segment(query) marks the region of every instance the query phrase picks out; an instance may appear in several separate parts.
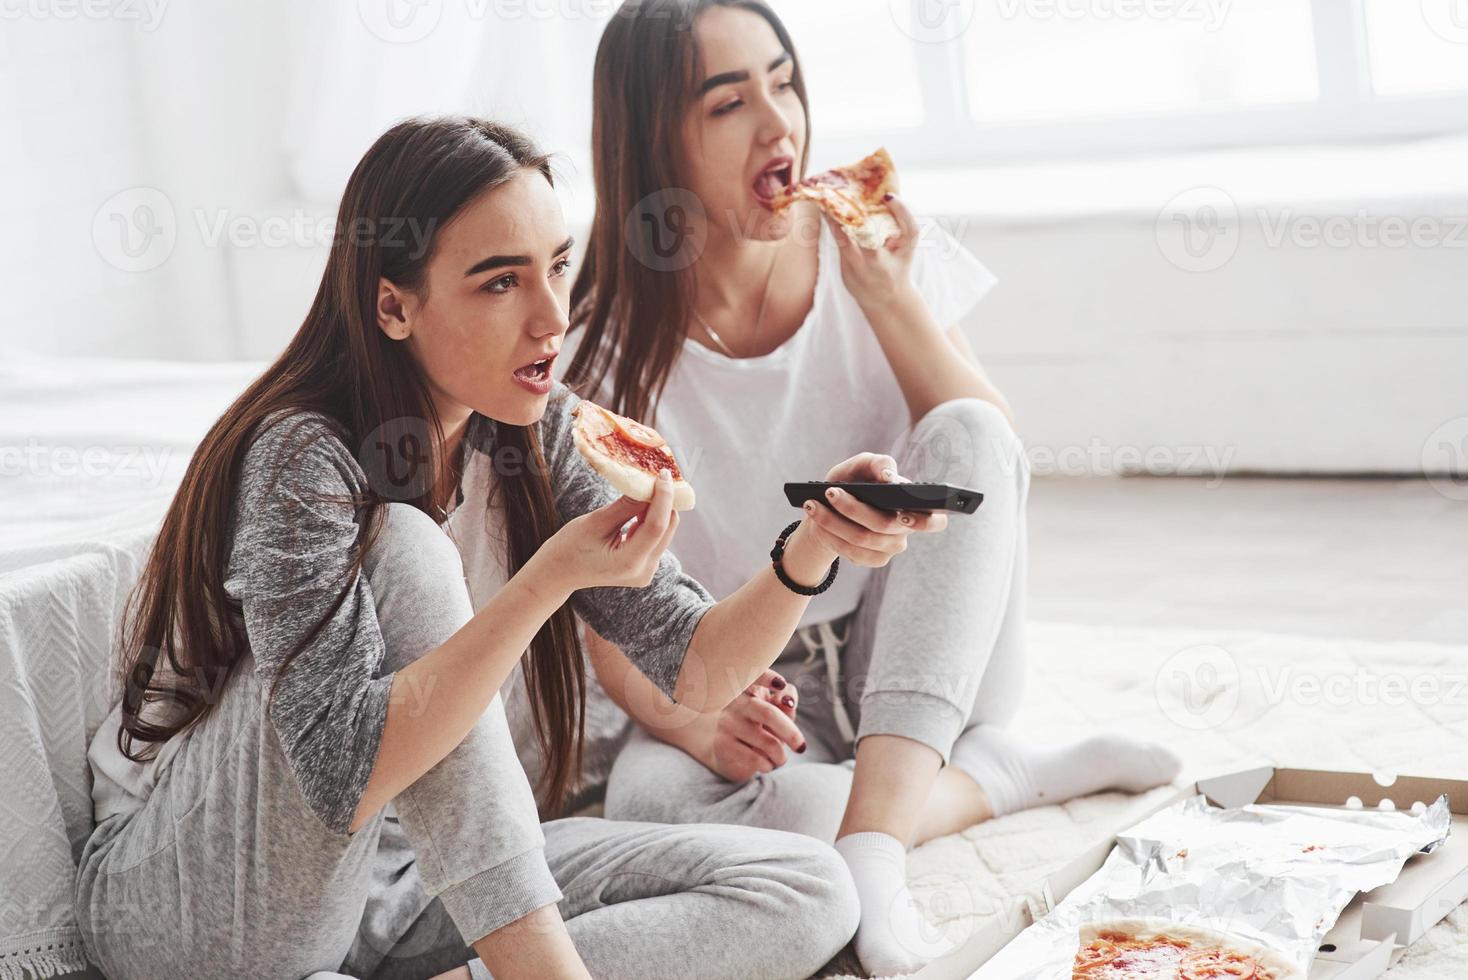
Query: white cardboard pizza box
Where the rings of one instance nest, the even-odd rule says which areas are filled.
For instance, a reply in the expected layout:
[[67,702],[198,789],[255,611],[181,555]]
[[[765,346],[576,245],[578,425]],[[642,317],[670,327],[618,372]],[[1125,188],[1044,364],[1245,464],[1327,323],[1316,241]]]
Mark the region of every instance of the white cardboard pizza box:
[[[1417,803],[1428,804],[1446,794],[1452,814],[1452,830],[1448,840],[1429,855],[1418,854],[1410,857],[1397,880],[1360,896],[1351,904],[1360,908],[1359,936],[1374,941],[1394,936],[1397,946],[1410,946],[1468,897],[1468,781],[1414,777],[1397,777],[1277,768],[1252,803],[1292,803],[1339,807],[1353,798],[1364,808],[1376,808],[1389,799],[1391,808],[1408,812]],[[1220,805],[1232,805],[1213,795],[1211,779],[1199,782],[1199,789]]]
[[[1379,777],[1368,774],[1261,767],[1204,779],[1163,800],[1152,813],[1200,793],[1217,805],[1227,807],[1264,803],[1341,807],[1359,800],[1362,808],[1376,808],[1386,799],[1398,810],[1410,810],[1415,802],[1429,803],[1446,794],[1453,814],[1451,838],[1430,855],[1413,855],[1396,881],[1354,898],[1324,940],[1308,980],[1371,980],[1380,976],[1399,954],[1468,897],[1468,781],[1411,777]],[[1099,869],[1115,844],[1112,836],[1091,847],[1045,880],[1038,904],[1017,899],[1001,916],[970,936],[960,950],[928,965],[915,976],[924,980],[964,980],[1015,937]],[[1127,826],[1142,819],[1133,813]]]
[[1361,912],[1359,899],[1350,904],[1324,939],[1308,980],[1372,980],[1382,975],[1390,964],[1394,951],[1394,943],[1390,937],[1384,940],[1361,939]]

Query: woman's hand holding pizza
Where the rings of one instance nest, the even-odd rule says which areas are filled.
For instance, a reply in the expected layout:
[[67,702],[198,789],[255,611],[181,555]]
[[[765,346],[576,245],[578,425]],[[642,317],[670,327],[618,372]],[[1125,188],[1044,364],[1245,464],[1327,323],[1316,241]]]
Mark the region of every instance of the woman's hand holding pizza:
[[806,739],[796,725],[794,719],[798,703],[798,692],[775,671],[767,669],[759,679],[718,714],[709,728],[705,743],[696,755],[705,766],[731,782],[742,783],[761,773],[768,773],[789,761],[788,751],[804,752]]
[[888,239],[884,247],[877,249],[863,248],[852,241],[830,214],[823,214],[838,245],[844,282],[849,292],[865,311],[875,304],[888,303],[915,292],[910,279],[910,273],[921,230],[916,218],[902,200],[894,195],[884,201],[900,228],[900,234]]
[[546,542],[537,556],[545,553],[571,591],[586,588],[606,586],[645,587],[650,583],[679,523],[678,513],[673,510],[674,489],[668,471],[664,470],[654,485],[652,501],[644,503],[624,496],[610,504],[571,520]]
[[[857,500],[845,491],[833,488],[827,492],[828,506],[808,502],[802,526],[818,544],[853,563],[871,567],[884,567],[893,556],[906,550],[909,535],[915,532],[937,532],[946,529],[948,517],[942,512],[894,512],[877,509]],[[862,453],[839,464],[827,474],[826,482],[911,482],[900,476],[894,459],[885,455]]]

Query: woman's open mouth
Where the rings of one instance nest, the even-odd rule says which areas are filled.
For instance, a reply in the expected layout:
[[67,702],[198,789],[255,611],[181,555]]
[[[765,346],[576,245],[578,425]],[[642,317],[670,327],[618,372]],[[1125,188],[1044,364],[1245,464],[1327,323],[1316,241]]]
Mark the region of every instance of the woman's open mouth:
[[558,355],[552,355],[517,369],[513,374],[514,378],[520,385],[533,393],[543,395],[549,393],[553,384],[551,376],[551,366]]
[[753,183],[753,192],[758,202],[768,210],[773,210],[774,201],[792,184],[794,158],[786,156],[773,159],[757,176]]

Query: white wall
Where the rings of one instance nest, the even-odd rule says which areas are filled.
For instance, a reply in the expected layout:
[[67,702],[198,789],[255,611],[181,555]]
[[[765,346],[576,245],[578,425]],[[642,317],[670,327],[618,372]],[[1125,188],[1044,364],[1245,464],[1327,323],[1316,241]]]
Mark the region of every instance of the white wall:
[[1225,462],[1230,472],[1415,472],[1421,468],[1424,442],[1442,423],[1468,414],[1468,325],[1463,294],[1468,255],[1374,253],[1358,247],[1341,252],[1261,246],[1257,229],[1245,227],[1245,247],[1231,269],[1205,277],[1171,268],[1158,252],[1151,223],[1112,220],[1069,227],[976,228],[968,241],[1001,276],[1001,284],[967,326],[974,344],[1015,406],[1028,444],[1071,453],[1056,465],[1070,473],[1079,448],[1087,448],[1085,468],[1103,473],[1147,468],[1115,458],[1117,448],[1162,449],[1157,471],[1212,472],[1210,457]]
[[[904,173],[904,192],[919,211],[937,216],[1000,275],[1001,284],[965,326],[992,373],[1014,402],[1037,463],[1061,472],[1417,471],[1429,436],[1448,423],[1454,439],[1468,440],[1464,371],[1468,364],[1468,240],[1383,248],[1357,229],[1339,246],[1304,242],[1299,219],[1375,216],[1433,222],[1442,239],[1468,214],[1468,144],[1461,140],[1341,150],[1270,150],[1106,162],[981,168],[946,174]],[[567,53],[594,45],[598,23],[443,24],[429,45],[398,45],[367,32],[354,6],[308,7],[270,0],[245,5],[201,0],[188,5],[130,6],[142,19],[27,16],[0,24],[0,129],[7,137],[0,163],[0,267],[6,270],[11,315],[0,318],[0,345],[49,353],[202,359],[271,357],[299,325],[320,274],[326,249],[308,229],[335,212],[331,197],[362,150],[390,119],[415,111],[476,111],[528,125],[551,148],[569,151],[571,223],[584,224],[591,204],[584,159],[589,67]],[[1168,202],[1189,188],[1222,187],[1237,215],[1228,259],[1196,272],[1168,234],[1180,234]],[[141,204],[173,209],[175,235],[132,257],[119,249],[124,222],[135,245]],[[561,81],[538,102],[510,84],[527,62],[547,62]],[[254,241],[212,240],[220,222],[237,220]],[[1284,219],[1284,241],[1269,241]]]
[[[1377,150],[1255,153],[1269,179],[1260,182],[1243,164],[1251,154],[1113,165],[1090,194],[1099,207],[1090,214],[1075,189],[1091,168],[1052,172],[1040,185],[1004,172],[975,176],[965,191],[939,179],[924,188],[937,200],[970,200],[969,212],[942,219],[999,275],[1000,284],[965,326],[975,346],[1014,404],[1035,462],[1044,464],[1040,446],[1057,454],[1052,472],[1216,472],[1219,463],[1230,472],[1412,473],[1441,467],[1440,439],[1468,440],[1468,143],[1449,141]],[[1231,204],[1239,217],[1200,261],[1187,258],[1169,201],[1182,190],[1181,207]],[[1200,185],[1228,189],[1228,195],[1187,193]],[[1405,229],[1416,236],[1402,243],[1392,236]],[[1054,214],[1059,199],[1070,217]],[[1050,202],[1028,199],[1049,192]]]

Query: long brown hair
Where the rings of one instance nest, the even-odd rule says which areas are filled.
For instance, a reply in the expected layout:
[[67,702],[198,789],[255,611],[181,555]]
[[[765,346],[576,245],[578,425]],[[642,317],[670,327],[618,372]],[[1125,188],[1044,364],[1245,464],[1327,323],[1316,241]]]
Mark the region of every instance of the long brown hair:
[[[807,140],[798,175],[803,176],[808,163],[810,124],[807,93],[799,58],[786,27],[764,0],[627,0],[613,17],[601,38],[594,67],[592,153],[597,204],[586,254],[570,295],[572,328],[586,331],[564,378],[569,386],[590,393],[609,381],[611,409],[652,423],[658,401],[687,335],[696,290],[691,265],[665,269],[645,258],[659,253],[658,225],[686,185],[682,127],[704,69],[692,26],[703,12],[716,6],[746,9],[764,18],[793,59],[792,87],[805,107]],[[652,221],[626,220],[649,208]]]
[[[337,231],[315,299],[303,323],[284,351],[214,423],[192,457],[124,612],[120,666],[124,693],[119,748],[131,759],[144,762],[149,744],[162,742],[208,715],[248,646],[240,606],[223,588],[229,554],[226,537],[245,452],[265,419],[277,411],[321,413],[350,452],[393,426],[426,427],[439,450],[429,455],[427,476],[390,494],[429,514],[442,514],[459,486],[443,454],[443,429],[423,374],[405,345],[387,338],[377,325],[376,300],[381,277],[409,290],[422,290],[435,234],[478,194],[507,182],[528,168],[553,181],[549,160],[527,137],[508,127],[466,117],[410,119],[391,128],[373,144],[350,176],[339,207]],[[585,673],[572,610],[563,606],[534,637],[526,667],[527,690],[546,765],[537,792],[545,811],[558,811],[579,768],[584,729]],[[560,525],[536,429],[485,420],[494,427],[495,450],[528,462],[522,467],[497,467],[490,494],[504,490],[509,572],[513,575]],[[360,521],[350,569],[334,604],[284,660],[275,682],[339,609],[361,573],[363,557],[379,533],[386,488],[369,479],[369,491],[351,496]],[[143,704],[159,704],[164,723],[142,718]]]

